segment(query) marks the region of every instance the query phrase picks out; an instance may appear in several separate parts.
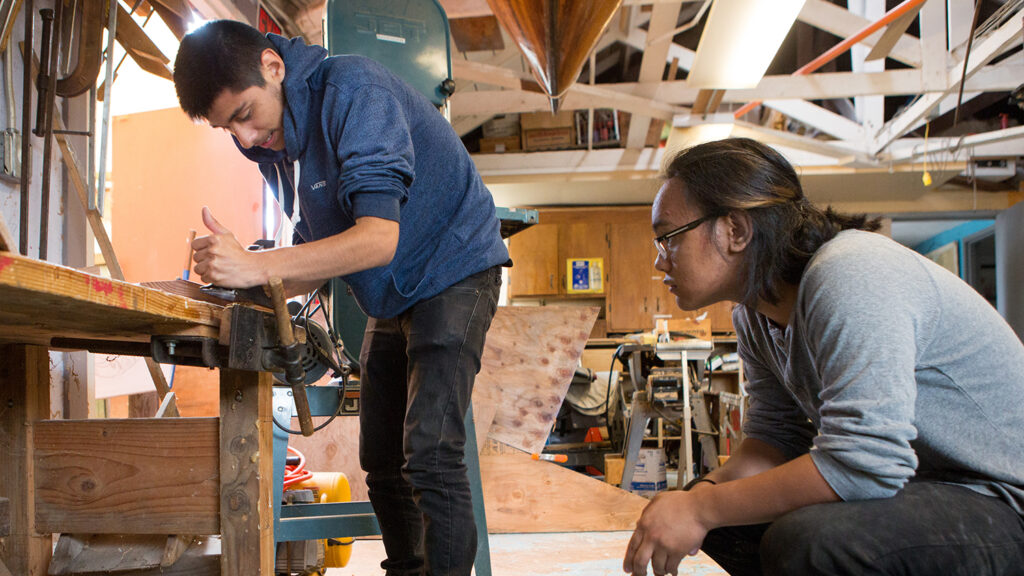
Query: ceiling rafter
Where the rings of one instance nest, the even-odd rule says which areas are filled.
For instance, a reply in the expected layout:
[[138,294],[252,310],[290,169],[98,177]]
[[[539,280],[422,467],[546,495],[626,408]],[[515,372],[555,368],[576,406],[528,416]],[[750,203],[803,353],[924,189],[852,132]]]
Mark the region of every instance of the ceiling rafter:
[[909,131],[939,105],[944,98],[959,87],[962,67],[966,65],[965,77],[970,78],[993,59],[1015,44],[1021,42],[1022,19],[1017,15],[1012,18],[978,42],[975,49],[971,52],[969,61],[965,63],[961,60],[947,72],[947,80],[946,87],[943,91],[924,94],[915,103],[881,127],[868,144],[868,153],[876,155],[895,140]]
[[[674,44],[671,37],[664,36],[676,28],[682,2],[667,2],[654,5],[648,27],[647,36],[656,40],[648,45],[646,40],[640,67],[639,78],[641,82],[659,81],[663,79],[666,61],[670,61],[669,48]],[[635,149],[644,147],[651,122],[651,117],[633,114],[626,139],[626,147]]]
[[[807,0],[797,19],[839,37],[844,38],[851,36],[872,22],[848,10],[824,0]],[[922,55],[920,46],[917,38],[904,34],[897,41],[888,56],[913,67],[918,68],[922,65]],[[861,44],[873,48],[884,34],[884,30],[880,30],[864,39]]]
[[762,104],[791,118],[841,140],[854,143],[859,147],[863,146],[866,136],[866,132],[860,124],[805,100],[787,99],[783,100],[766,100]]

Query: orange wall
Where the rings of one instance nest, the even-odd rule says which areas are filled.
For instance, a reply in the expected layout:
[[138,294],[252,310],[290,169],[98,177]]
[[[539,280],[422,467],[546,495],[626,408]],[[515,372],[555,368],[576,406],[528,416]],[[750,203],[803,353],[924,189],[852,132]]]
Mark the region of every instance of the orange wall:
[[111,233],[113,244],[127,280],[131,282],[169,280],[180,277],[187,251],[186,241],[189,229],[196,229],[199,236],[207,233],[201,218],[201,208],[208,205],[220,222],[232,230],[244,246],[261,237],[262,178],[255,164],[244,158],[237,150],[228,134],[203,124],[196,125],[178,108],[114,117],[112,123],[113,153]]
[[[199,236],[207,233],[201,218],[201,208],[208,205],[220,222],[231,229],[244,246],[262,236],[262,178],[256,166],[239,153],[227,133],[194,123],[178,108],[114,117],[112,124],[113,152],[111,233],[114,247],[127,280],[131,282],[171,280],[180,277],[186,256],[188,229],[196,229]],[[218,373],[214,370],[178,366],[173,384],[182,416],[216,416],[218,412]],[[202,281],[194,274],[191,280]]]

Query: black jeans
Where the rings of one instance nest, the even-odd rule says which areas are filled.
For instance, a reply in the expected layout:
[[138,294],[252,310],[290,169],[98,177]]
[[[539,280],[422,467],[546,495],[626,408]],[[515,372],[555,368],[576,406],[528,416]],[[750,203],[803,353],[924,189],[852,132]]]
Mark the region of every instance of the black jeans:
[[422,301],[394,319],[369,319],[360,356],[361,371],[360,462],[367,475],[368,493],[379,523],[387,556],[382,565],[388,575],[469,575],[474,561],[477,542],[470,489],[463,457],[466,435],[464,423],[487,332],[496,309],[501,279],[501,267],[495,267],[465,278],[438,295]]
[[1002,500],[982,495],[963,487],[929,482],[911,482],[896,496],[886,499],[820,504],[796,510],[769,524],[720,528],[709,532],[701,548],[732,575],[890,575],[953,576],[1024,575],[1024,519]]

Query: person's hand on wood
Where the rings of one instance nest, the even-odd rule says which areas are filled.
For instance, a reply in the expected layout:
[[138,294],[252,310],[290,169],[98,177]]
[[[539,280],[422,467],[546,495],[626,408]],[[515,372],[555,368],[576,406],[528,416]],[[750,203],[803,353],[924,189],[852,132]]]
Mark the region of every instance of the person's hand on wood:
[[203,222],[212,234],[196,238],[192,243],[194,251],[195,272],[199,274],[204,282],[228,288],[246,288],[266,284],[268,279],[266,272],[261,265],[260,253],[246,250],[238,241],[231,231],[216,220],[208,207],[204,207],[202,213]]
[[698,513],[700,505],[693,492],[671,491],[657,494],[643,511],[626,551],[623,566],[624,572],[639,576],[646,575],[649,562],[654,575],[677,574],[679,565],[685,556],[696,555],[709,529],[701,521]]

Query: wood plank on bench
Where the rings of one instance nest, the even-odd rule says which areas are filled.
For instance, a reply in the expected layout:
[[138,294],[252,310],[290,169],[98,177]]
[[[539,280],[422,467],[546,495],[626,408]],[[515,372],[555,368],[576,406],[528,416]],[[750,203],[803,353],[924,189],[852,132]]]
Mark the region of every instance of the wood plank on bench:
[[220,533],[219,423],[217,418],[164,418],[61,421],[44,421],[37,425],[35,435],[35,484],[37,529],[43,532],[75,532],[101,534],[216,534]]

